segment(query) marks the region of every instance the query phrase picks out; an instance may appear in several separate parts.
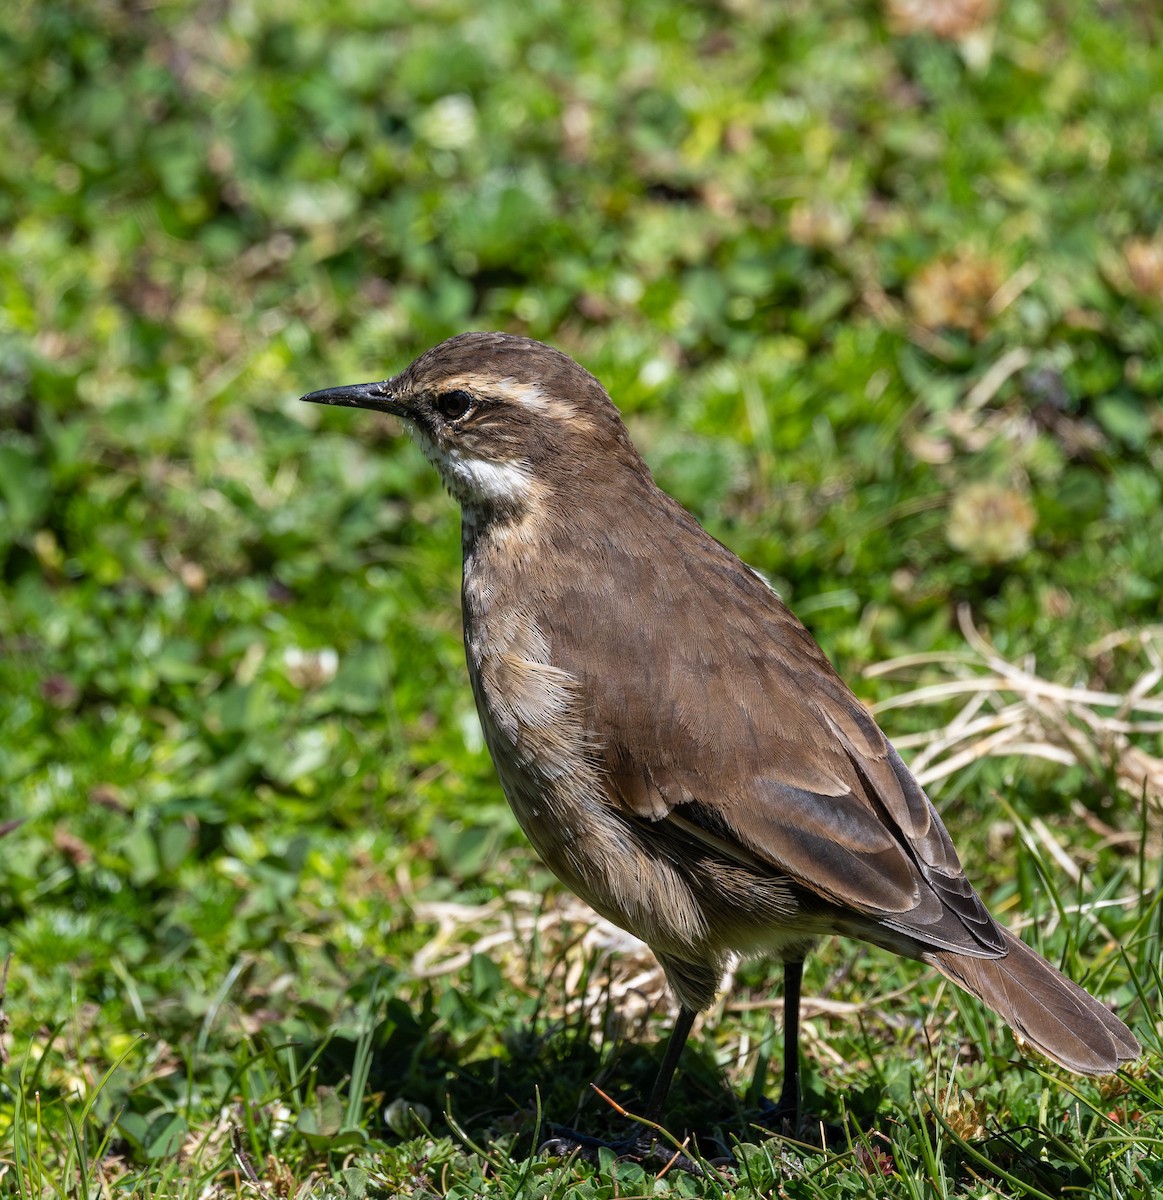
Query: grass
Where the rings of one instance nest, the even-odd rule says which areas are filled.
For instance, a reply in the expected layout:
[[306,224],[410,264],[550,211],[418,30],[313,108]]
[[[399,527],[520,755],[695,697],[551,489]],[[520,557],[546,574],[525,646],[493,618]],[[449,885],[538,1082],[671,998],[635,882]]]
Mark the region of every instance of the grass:
[[[0,1180],[20,1198],[304,1196],[1150,1196],[1161,1189],[1159,627],[1163,617],[1163,272],[1160,18],[1153,5],[822,3],[431,2],[79,4],[14,0],[0,29],[0,796],[0,944],[8,964],[0,1041]],[[934,798],[991,909],[1129,1019],[1149,1053],[1116,1081],[1078,1081],[1020,1056],[997,1021],[917,965],[831,941],[807,965],[804,1049],[808,1106],[852,1139],[827,1153],[769,1138],[752,1121],[778,1051],[779,1006],[769,965],[749,962],[696,1030],[675,1087],[670,1124],[710,1155],[740,1139],[727,1179],[538,1158],[536,1131],[550,1122],[615,1123],[591,1082],[631,1109],[649,1081],[670,1004],[649,956],[563,895],[521,840],[481,743],[458,642],[458,519],[424,460],[388,426],[297,404],[305,390],[386,375],[440,338],[467,328],[504,328],[552,341],[605,380],[661,483],[778,586],[908,754],[930,772]]]

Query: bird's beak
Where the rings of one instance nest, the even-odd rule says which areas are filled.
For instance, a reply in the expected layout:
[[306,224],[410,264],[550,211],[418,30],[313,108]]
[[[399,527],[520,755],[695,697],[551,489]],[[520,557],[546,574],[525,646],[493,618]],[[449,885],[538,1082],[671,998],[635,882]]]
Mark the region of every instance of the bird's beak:
[[397,397],[393,379],[388,381],[341,386],[316,391],[300,397],[302,401],[338,406],[353,407],[385,412],[399,416],[406,416],[406,407]]

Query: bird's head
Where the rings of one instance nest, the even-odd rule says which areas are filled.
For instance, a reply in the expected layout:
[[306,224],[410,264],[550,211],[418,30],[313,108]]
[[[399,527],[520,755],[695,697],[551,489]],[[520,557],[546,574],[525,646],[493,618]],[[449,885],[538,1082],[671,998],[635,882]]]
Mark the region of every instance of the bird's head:
[[598,381],[569,357],[535,340],[501,333],[465,333],[437,345],[387,381],[330,388],[303,396],[305,401],[385,411],[403,419],[468,518],[523,514],[547,501],[562,506],[581,503],[589,490],[608,488],[626,468],[649,479],[646,469],[631,443],[615,407]]

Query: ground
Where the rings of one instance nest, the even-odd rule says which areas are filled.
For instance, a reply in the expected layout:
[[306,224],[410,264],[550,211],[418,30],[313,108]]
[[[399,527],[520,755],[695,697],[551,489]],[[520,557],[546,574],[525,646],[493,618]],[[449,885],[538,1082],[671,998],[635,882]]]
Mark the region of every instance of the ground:
[[[0,23],[0,795],[0,946],[7,960],[0,1109],[0,1177],[18,1197],[388,1196],[1154,1196],[1163,1187],[1159,1012],[1163,533],[1163,58],[1157,5],[1016,0],[561,3],[550,0],[132,3],[13,0]],[[1129,1019],[1148,1053],[1119,1080],[1079,1081],[1024,1057],[994,1018],[921,967],[851,943],[827,942],[806,969],[806,1104],[852,1139],[825,1152],[769,1139],[750,1122],[778,1081],[778,970],[748,962],[696,1031],[677,1079],[669,1125],[709,1155],[736,1144],[736,1166],[722,1179],[531,1155],[547,1121],[604,1126],[612,1112],[589,1083],[632,1109],[649,1080],[670,1004],[648,954],[563,895],[521,840],[484,751],[459,647],[459,518],[426,463],[387,420],[298,404],[302,392],[389,375],[438,339],[472,327],[521,331],[572,353],[607,384],[659,481],[780,589],[924,778],[992,911]]]

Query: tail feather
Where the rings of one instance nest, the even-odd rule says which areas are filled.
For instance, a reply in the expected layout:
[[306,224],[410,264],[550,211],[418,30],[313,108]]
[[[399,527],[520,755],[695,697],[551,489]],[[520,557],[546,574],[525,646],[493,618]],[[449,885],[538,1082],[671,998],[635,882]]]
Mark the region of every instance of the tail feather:
[[1000,958],[971,957],[944,950],[930,951],[924,958],[960,987],[977,997],[997,1013],[1017,1033],[1042,1055],[1078,1074],[1095,1075],[1113,1073],[1122,1064],[1140,1056],[1141,1047],[1126,1025],[1081,987],[1072,982],[1018,938],[1006,931],[1007,952]]

